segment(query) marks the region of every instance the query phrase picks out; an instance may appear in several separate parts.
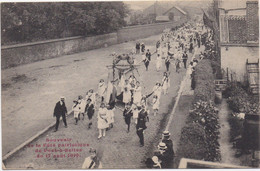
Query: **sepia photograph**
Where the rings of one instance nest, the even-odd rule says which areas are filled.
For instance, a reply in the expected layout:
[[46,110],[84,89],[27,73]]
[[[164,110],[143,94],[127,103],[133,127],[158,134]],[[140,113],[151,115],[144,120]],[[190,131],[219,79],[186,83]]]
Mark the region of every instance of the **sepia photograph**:
[[74,1],[22,1],[1,1],[1,132],[2,170],[60,170],[91,169],[253,169],[260,168],[260,153],[259,68],[259,0],[185,0],[115,1]]

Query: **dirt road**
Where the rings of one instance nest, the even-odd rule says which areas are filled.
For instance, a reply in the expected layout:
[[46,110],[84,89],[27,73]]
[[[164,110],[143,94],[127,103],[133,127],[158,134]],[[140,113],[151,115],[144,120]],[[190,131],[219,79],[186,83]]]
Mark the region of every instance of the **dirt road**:
[[[60,96],[63,95],[66,97],[66,104],[69,109],[71,109],[73,99],[80,95],[84,95],[91,88],[96,89],[99,79],[103,78],[107,78],[107,71],[106,65],[111,64],[112,60],[110,54],[114,52],[119,53],[126,53],[131,52],[133,47],[135,47],[135,42],[124,43],[108,47],[75,54],[37,62],[8,69],[2,71],[2,139],[3,155],[4,155],[47,126],[54,121],[53,114],[54,105],[58,101]],[[150,45],[154,48],[155,40],[158,40],[158,36],[153,36],[146,39],[142,40],[147,46],[148,49]]]
[[[39,62],[32,64],[11,69],[7,72],[3,73],[5,82],[12,81],[10,78],[14,77],[15,73],[24,74],[29,81],[27,82],[18,82],[5,91],[5,102],[15,101],[21,109],[13,112],[14,118],[7,117],[7,112],[4,117],[5,123],[13,123],[19,126],[19,133],[16,128],[10,129],[9,124],[5,124],[4,147],[10,149],[18,144],[17,141],[22,142],[39,130],[53,121],[52,115],[54,104],[58,100],[60,95],[66,95],[67,107],[71,108],[72,100],[80,94],[84,94],[88,89],[92,88],[96,89],[98,81],[102,78],[106,79],[107,73],[106,65],[111,63],[112,59],[109,55],[113,52],[121,53],[131,51],[135,44],[134,41],[122,44],[113,46],[107,48],[90,51],[82,53]],[[159,115],[155,116],[151,114],[149,123],[147,124],[148,128],[145,132],[145,145],[143,148],[139,147],[138,137],[135,132],[135,126],[133,122],[131,132],[127,134],[125,124],[120,110],[116,110],[115,115],[115,125],[113,129],[109,131],[104,139],[97,140],[98,132],[96,126],[96,116],[94,119],[94,124],[91,130],[87,130],[87,121],[81,121],[79,125],[74,125],[74,119],[68,118],[68,128],[61,127],[59,131],[55,133],[50,131],[34,142],[31,145],[42,144],[46,143],[46,138],[54,139],[61,138],[71,138],[73,143],[85,143],[102,151],[102,161],[105,168],[143,168],[145,157],[148,152],[153,150],[154,143],[162,126],[162,121],[167,115],[173,104],[172,100],[177,94],[181,80],[185,74],[186,70],[182,69],[178,75],[171,65],[171,85],[168,95],[162,95],[160,106]],[[66,158],[37,158],[37,154],[46,155],[45,149],[53,149],[52,147],[45,147],[41,146],[42,152],[35,152],[35,148],[26,148],[15,155],[5,163],[7,168],[24,168],[29,162],[34,163],[34,169],[80,168],[85,158],[88,154],[88,148],[83,148],[78,157],[68,159]],[[155,56],[153,56],[149,71],[146,72],[143,65],[139,68],[140,77],[138,76],[144,89],[143,93],[148,94],[156,82],[162,80],[162,75],[165,70],[164,65],[162,71],[158,72],[155,69]],[[154,44],[158,40],[158,36],[153,36],[146,39],[142,40],[151,51],[154,51]],[[23,92],[14,91],[14,96],[7,94],[20,85]],[[12,106],[8,102],[5,108],[6,113]],[[6,136],[7,132],[18,134],[18,136]],[[14,144],[7,143],[13,140]],[[19,95],[19,99],[14,97]]]

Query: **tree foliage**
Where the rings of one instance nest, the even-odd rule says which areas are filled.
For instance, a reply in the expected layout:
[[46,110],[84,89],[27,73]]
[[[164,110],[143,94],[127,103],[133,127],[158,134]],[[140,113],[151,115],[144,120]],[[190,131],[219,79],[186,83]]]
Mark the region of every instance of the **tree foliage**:
[[1,18],[2,44],[16,43],[59,38],[74,36],[84,36],[108,33],[115,31],[126,24],[124,20],[128,12],[128,9],[123,2],[47,2],[43,3],[1,3]]

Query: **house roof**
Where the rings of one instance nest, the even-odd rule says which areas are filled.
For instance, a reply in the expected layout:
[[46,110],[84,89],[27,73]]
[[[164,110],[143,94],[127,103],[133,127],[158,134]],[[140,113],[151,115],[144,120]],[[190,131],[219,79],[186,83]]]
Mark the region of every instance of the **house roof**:
[[157,16],[156,19],[156,21],[169,21],[169,17],[167,16]]
[[174,8],[181,12],[182,14],[187,15],[187,13],[181,9],[181,8],[177,6],[174,6],[172,7],[165,12],[164,11],[164,15],[170,11],[170,10]]
[[156,2],[154,4],[143,10],[143,13],[147,15],[149,14],[153,14],[156,13],[156,15],[162,15],[166,9],[160,4],[160,3]]

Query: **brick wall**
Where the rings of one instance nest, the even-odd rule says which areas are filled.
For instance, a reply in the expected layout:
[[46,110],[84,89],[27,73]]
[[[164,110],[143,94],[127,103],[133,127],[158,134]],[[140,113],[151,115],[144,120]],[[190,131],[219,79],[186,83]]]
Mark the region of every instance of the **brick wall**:
[[229,34],[229,42],[232,43],[246,43],[246,22],[245,18],[241,18],[239,19],[230,19],[228,20]]
[[246,12],[247,18],[247,41],[253,41],[258,42],[259,36],[259,24],[258,7],[258,1],[247,1],[247,8]]

